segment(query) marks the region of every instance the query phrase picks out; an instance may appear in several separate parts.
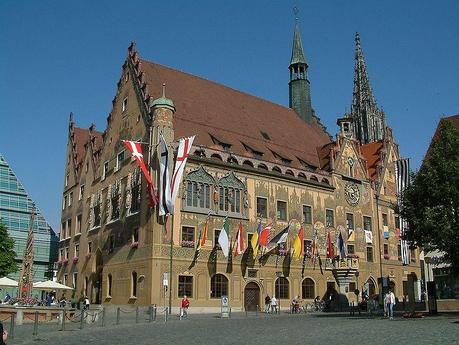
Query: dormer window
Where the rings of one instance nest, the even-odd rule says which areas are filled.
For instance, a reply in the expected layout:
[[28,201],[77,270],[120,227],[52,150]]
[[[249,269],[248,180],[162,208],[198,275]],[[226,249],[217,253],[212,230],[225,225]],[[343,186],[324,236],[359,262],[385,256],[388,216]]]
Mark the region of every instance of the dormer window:
[[260,133],[265,140],[269,140],[270,141],[271,139],[269,135],[267,135],[269,134],[263,131],[260,131]]
[[252,154],[254,158],[259,159],[261,159],[263,155],[263,152],[262,152],[258,149],[252,147],[244,143],[241,144],[244,146],[245,150]]
[[229,151],[232,145],[227,142],[225,142],[220,136],[220,139],[215,136],[216,135],[209,134],[214,144],[218,145],[225,151]]

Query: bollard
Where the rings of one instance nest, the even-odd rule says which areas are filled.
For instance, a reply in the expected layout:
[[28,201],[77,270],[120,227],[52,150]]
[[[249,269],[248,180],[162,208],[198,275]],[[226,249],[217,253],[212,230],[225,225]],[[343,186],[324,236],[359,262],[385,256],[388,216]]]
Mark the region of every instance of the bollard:
[[258,310],[259,306],[257,304],[256,309],[256,316],[258,316]]
[[229,318],[231,318],[231,306],[229,309]]
[[85,317],[85,309],[82,309],[80,316],[80,329],[83,329],[83,325]]
[[35,311],[35,315],[34,326],[33,334],[35,337],[38,333],[38,311]]
[[149,307],[149,313],[148,311],[149,315],[149,322],[152,322],[152,314],[153,310],[151,304]]
[[63,309],[61,315],[62,318],[61,323],[61,331],[65,331],[66,312],[65,309]]
[[247,307],[245,307],[245,316],[247,317],[248,316]]
[[139,308],[137,305],[136,310],[136,323],[140,322],[139,321]]
[[14,339],[14,332],[15,322],[15,318],[14,314],[11,314],[10,319],[10,331],[9,335],[11,339]]
[[118,307],[117,310],[116,320],[116,324],[118,325],[120,320],[120,307]]
[[157,311],[157,307],[155,303],[154,308],[154,321],[156,321]]
[[104,307],[102,307],[102,316],[101,327],[104,327],[105,325],[105,312],[106,312]]
[[180,309],[179,320],[182,320],[182,309],[180,306]]

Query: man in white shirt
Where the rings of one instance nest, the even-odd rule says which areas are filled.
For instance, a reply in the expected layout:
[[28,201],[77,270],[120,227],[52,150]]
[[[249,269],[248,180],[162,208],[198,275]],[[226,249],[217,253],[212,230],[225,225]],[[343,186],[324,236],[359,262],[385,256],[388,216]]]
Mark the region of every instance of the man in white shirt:
[[275,296],[273,294],[273,297],[271,299],[271,307],[272,313],[276,313],[276,315],[278,311],[277,306],[277,300]]
[[393,311],[395,304],[395,296],[391,289],[387,294],[385,300],[386,298],[387,311],[391,321],[393,318]]

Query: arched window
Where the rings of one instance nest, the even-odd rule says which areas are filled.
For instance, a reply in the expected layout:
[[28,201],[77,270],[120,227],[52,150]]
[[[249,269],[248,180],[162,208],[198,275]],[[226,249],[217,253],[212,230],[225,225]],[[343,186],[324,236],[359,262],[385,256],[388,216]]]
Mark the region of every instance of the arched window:
[[131,274],[131,297],[137,297],[137,274],[134,270]]
[[285,173],[287,175],[294,176],[294,174],[292,170],[288,169],[287,169]]
[[228,296],[228,279],[222,274],[215,274],[211,279],[211,298],[220,298],[223,296]]
[[280,174],[282,173],[281,169],[279,167],[275,166],[276,167],[273,167],[272,171]]
[[318,178],[314,175],[311,175],[310,180],[313,181],[318,182]]
[[305,179],[306,181],[307,178],[305,174],[303,173],[299,173],[298,176],[298,178]]
[[302,283],[302,298],[305,299],[311,299],[315,298],[315,285],[314,281],[310,278],[305,278]]
[[108,274],[107,285],[107,297],[111,297],[112,295],[112,275],[110,274]]
[[212,154],[211,157],[211,159],[218,160],[222,161],[222,159],[220,155],[218,154]]
[[370,298],[376,294],[376,287],[373,279],[371,278],[370,277],[367,281],[366,286],[367,284],[368,289],[367,291],[368,295]]
[[289,282],[287,278],[283,277],[279,277],[275,282],[275,297],[279,299],[289,299]]
[[203,212],[207,212],[206,210],[210,209],[212,204],[212,190],[214,187],[215,181],[213,177],[205,171],[201,165],[197,170],[190,172],[187,176],[185,180],[186,190],[186,199],[184,205],[185,210],[202,210]]
[[252,162],[248,160],[245,160],[243,163],[244,166],[247,166],[253,168],[254,166]]
[[246,189],[244,183],[237,178],[233,171],[219,180],[219,210],[230,213],[234,216],[241,216],[242,212],[243,198],[244,193]]
[[321,182],[325,184],[329,185],[329,183],[328,179],[324,178],[323,178]]
[[230,156],[227,161],[229,162],[227,163],[237,164],[238,164],[238,163],[237,159],[231,156]]
[[258,167],[258,169],[268,170],[268,167],[264,164],[259,164]]

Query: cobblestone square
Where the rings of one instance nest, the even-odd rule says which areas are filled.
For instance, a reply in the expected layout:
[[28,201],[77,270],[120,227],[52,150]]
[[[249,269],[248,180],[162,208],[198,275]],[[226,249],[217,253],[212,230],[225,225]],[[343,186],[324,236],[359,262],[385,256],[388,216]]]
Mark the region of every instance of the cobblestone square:
[[241,313],[233,314],[231,319],[221,319],[216,315],[196,315],[190,314],[189,318],[181,320],[176,316],[171,317],[167,323],[158,315],[157,321],[149,323],[144,312],[139,318],[139,323],[135,323],[135,318],[133,314],[123,316],[119,325],[116,325],[116,319],[114,314],[107,316],[105,328],[100,322],[85,326],[81,331],[78,323],[67,322],[65,331],[59,331],[60,326],[55,323],[40,324],[37,337],[33,337],[33,323],[16,327],[14,339],[9,340],[8,345],[31,344],[67,345],[88,344],[110,345],[183,344],[191,345],[214,344],[222,345],[231,344],[387,344],[391,343],[404,344],[459,344],[459,315],[428,317],[421,319],[404,319],[398,316],[393,321],[379,317],[371,317],[364,315],[351,317],[347,314],[328,314],[324,313],[292,315],[283,313],[279,315],[253,314],[246,315]]

